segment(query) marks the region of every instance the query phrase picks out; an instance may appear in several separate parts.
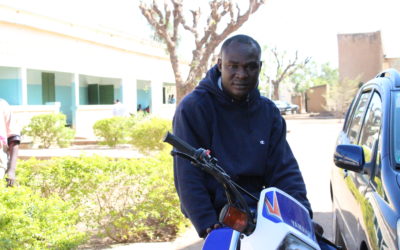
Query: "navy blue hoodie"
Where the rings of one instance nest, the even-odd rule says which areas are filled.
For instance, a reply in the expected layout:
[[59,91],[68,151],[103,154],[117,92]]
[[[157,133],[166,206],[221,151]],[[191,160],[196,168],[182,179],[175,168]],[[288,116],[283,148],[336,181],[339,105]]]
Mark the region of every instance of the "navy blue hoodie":
[[[221,74],[215,65],[196,88],[182,100],[176,110],[173,122],[173,133],[196,148],[202,148],[211,150],[211,154],[218,159],[218,163],[230,175],[233,180],[257,197],[263,188],[274,186],[290,194],[303,204],[312,214],[310,205],[307,199],[305,185],[297,163],[286,140],[286,124],[275,104],[267,98],[261,97],[258,89],[252,90],[245,101],[238,101],[234,100],[219,88],[218,83]],[[218,222],[219,212],[226,203],[226,199],[223,187],[211,176],[192,165],[189,161],[176,156],[174,160],[174,172],[175,184],[181,203],[182,212],[190,219],[201,237],[205,236],[205,229]],[[255,208],[257,203],[245,195],[250,206]]]

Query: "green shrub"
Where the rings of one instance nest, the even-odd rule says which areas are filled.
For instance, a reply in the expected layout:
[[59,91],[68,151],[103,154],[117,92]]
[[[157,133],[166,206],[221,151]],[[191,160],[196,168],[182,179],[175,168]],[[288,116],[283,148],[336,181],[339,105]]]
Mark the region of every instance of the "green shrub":
[[75,248],[83,243],[87,240],[85,233],[78,231],[76,226],[79,218],[79,209],[73,208],[70,203],[63,201],[55,195],[45,198],[41,197],[27,187],[22,187],[6,188],[2,181],[0,196],[0,249],[70,249]]
[[142,120],[135,125],[130,131],[130,135],[131,139],[130,143],[137,148],[140,152],[148,152],[152,150],[163,150],[167,144],[161,141],[168,130],[171,130],[171,121],[164,119],[154,117]]
[[19,163],[17,170],[20,184],[25,185],[47,197],[55,194],[65,201],[73,203],[73,207],[81,208],[81,220],[87,229],[96,233],[101,236],[106,236],[117,242],[164,241],[175,237],[188,222],[181,213],[179,207],[179,201],[173,183],[172,158],[165,150],[158,157],[135,159],[114,159],[96,156],[74,158],[70,157],[54,158],[50,160],[39,160],[33,159]]
[[127,131],[129,124],[129,118],[125,117],[111,117],[113,118],[108,118],[96,121],[93,126],[93,130],[95,135],[103,140],[102,143],[111,147],[115,147],[117,144],[121,144],[126,142]]
[[18,179],[20,184],[27,186],[41,193],[42,196],[47,197],[55,193],[64,200],[73,202],[76,207],[86,203],[90,194],[97,192],[98,187],[102,185],[114,174],[113,171],[118,171],[118,161],[96,155],[88,157],[82,156],[80,157],[55,157],[49,160],[39,160],[32,158],[26,161],[20,161],[17,170]]
[[99,223],[99,228],[105,229],[103,233],[112,239],[117,242],[167,241],[176,237],[188,223],[180,211],[179,201],[173,183],[172,161],[170,156],[165,151],[161,156],[152,159],[132,160],[126,161],[120,166],[122,171],[115,175],[105,185],[101,185],[95,194],[98,205],[92,216],[96,218]]
[[32,137],[34,142],[39,142],[41,148],[48,148],[56,143],[60,147],[68,147],[72,139],[74,138],[75,132],[73,129],[66,127],[66,116],[60,112],[56,114],[47,114],[37,115],[32,117],[30,123],[22,129],[21,133],[28,136]]
[[129,131],[134,128],[135,124],[146,118],[145,112],[139,112],[129,117],[115,117],[98,120],[93,126],[94,134],[102,140],[101,144],[104,144],[110,147],[115,147],[116,145],[125,143],[129,141],[128,136],[129,138]]

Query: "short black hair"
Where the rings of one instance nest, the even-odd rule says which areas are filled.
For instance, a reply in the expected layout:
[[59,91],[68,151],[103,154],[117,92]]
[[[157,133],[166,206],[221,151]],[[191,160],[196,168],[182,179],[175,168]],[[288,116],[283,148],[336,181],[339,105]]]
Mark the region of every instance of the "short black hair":
[[259,55],[261,56],[261,48],[259,44],[256,40],[249,36],[241,34],[239,34],[231,37],[224,41],[224,42],[221,47],[220,53],[220,57],[222,57],[222,54],[229,45],[233,42],[237,42],[239,43],[252,45],[256,48]]

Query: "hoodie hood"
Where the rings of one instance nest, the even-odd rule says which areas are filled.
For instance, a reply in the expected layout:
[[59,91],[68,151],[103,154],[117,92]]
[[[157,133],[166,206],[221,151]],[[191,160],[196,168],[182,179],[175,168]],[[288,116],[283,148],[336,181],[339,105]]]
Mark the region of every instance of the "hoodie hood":
[[218,82],[221,76],[221,72],[219,70],[217,65],[215,65],[208,71],[206,75],[200,82],[196,89],[200,91],[206,91],[217,97],[217,101],[224,103],[238,103],[238,104],[246,102],[246,103],[250,103],[260,97],[260,94],[258,88],[258,83],[255,87],[255,88],[248,93],[248,97],[244,100],[242,101],[238,101],[234,99],[225,92],[218,86]]

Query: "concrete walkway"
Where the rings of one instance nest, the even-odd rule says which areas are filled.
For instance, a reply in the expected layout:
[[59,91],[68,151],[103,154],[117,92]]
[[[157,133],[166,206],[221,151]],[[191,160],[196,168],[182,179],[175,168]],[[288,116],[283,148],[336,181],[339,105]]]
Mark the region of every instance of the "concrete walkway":
[[155,249],[166,250],[201,250],[204,240],[198,237],[197,233],[193,227],[190,227],[185,233],[172,242],[148,243],[141,243],[121,244],[117,244],[105,249],[120,250],[151,250]]
[[32,157],[39,159],[48,159],[52,157],[73,156],[77,157],[83,155],[89,156],[94,155],[98,155],[117,158],[138,158],[144,156],[137,151],[128,146],[118,146],[114,149],[109,148],[108,146],[98,145],[72,145],[68,148],[60,148],[38,149],[29,149],[20,148],[18,155],[18,159],[28,159]]

